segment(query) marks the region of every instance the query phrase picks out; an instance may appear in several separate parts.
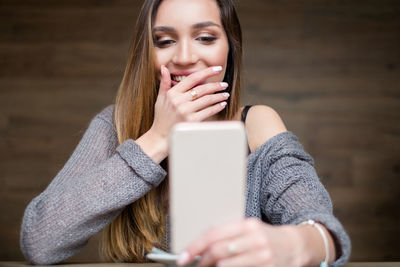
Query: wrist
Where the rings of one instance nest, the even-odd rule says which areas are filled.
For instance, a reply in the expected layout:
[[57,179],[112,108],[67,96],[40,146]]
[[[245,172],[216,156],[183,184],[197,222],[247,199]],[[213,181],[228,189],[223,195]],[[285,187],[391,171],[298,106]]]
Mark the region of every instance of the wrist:
[[297,226],[302,245],[303,250],[302,255],[304,256],[302,259],[302,266],[320,266],[321,263],[325,263],[327,256],[328,258],[328,263],[332,262],[335,258],[335,250],[333,241],[332,237],[327,229],[323,225],[316,223],[312,221],[307,221],[302,224]]
[[307,247],[307,243],[305,240],[303,231],[300,227],[293,225],[282,225],[284,226],[279,226],[283,231],[281,234],[284,240],[289,241],[285,247],[284,251],[286,251],[286,256],[285,254],[287,266],[298,266],[296,267],[310,266],[310,255],[308,255],[309,252]]
[[303,227],[293,226],[295,225],[290,225],[289,229],[289,233],[292,238],[292,246],[291,251],[293,252],[292,257],[292,266],[315,266],[320,264],[313,264],[313,250],[310,246],[308,229],[304,229]]
[[148,131],[136,140],[136,142],[146,154],[156,162],[159,163],[167,157],[168,153],[168,137],[157,134],[154,130],[151,129]]

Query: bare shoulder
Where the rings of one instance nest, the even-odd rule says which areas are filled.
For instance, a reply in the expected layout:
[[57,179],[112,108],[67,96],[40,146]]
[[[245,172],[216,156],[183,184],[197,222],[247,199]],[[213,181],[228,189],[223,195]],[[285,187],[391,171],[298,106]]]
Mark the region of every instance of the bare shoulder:
[[[279,115],[275,110],[268,106],[262,105],[255,105],[250,108],[247,114],[246,121],[246,131],[248,139],[249,146],[251,151],[255,150],[269,139],[274,136],[287,130],[282,120]],[[240,109],[240,112],[244,109]]]

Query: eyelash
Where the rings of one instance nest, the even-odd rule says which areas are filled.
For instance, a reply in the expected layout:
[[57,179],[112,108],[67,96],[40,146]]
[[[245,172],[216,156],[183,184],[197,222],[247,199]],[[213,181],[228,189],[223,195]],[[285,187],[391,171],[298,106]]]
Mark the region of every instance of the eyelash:
[[171,44],[175,41],[171,40],[167,40],[157,41],[157,40],[154,42],[156,47],[166,47],[166,46]]
[[[176,41],[172,40],[168,39],[169,40],[164,40],[158,41],[157,38],[154,42],[156,47],[158,47],[162,48],[172,44],[172,43]],[[199,37],[195,39],[198,40],[206,44],[210,44],[216,41],[217,39],[216,37],[208,36],[201,36],[203,37]]]
[[217,38],[216,37],[208,36],[203,36],[198,38],[196,38],[203,42],[207,43],[211,43],[217,40]]

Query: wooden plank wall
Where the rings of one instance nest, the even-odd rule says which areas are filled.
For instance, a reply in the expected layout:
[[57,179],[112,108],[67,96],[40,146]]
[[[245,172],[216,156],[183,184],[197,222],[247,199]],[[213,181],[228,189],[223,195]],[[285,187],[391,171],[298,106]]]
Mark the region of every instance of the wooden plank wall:
[[[333,199],[335,212],[350,234],[353,244],[352,260],[400,260],[400,179],[400,0],[342,0],[338,1],[316,0],[243,0],[237,2],[245,40],[245,89],[243,93],[243,103],[264,104],[270,105],[280,113],[289,129],[297,134],[305,147],[315,158],[317,170]],[[121,0],[0,0],[0,238],[0,260],[23,260],[18,244],[20,224],[24,209],[30,200],[43,190],[67,160],[93,116],[112,101],[123,72],[129,42],[141,1]],[[97,261],[96,242],[92,242],[75,260]]]

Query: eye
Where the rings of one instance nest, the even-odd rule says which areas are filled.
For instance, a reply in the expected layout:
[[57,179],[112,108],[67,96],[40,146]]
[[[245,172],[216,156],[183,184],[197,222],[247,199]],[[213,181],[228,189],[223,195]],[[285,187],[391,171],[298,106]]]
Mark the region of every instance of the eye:
[[217,40],[217,38],[212,36],[201,36],[196,39],[204,43],[208,44],[212,43]]
[[156,38],[154,41],[155,46],[161,48],[163,48],[173,44],[175,41],[171,39],[166,39]]

